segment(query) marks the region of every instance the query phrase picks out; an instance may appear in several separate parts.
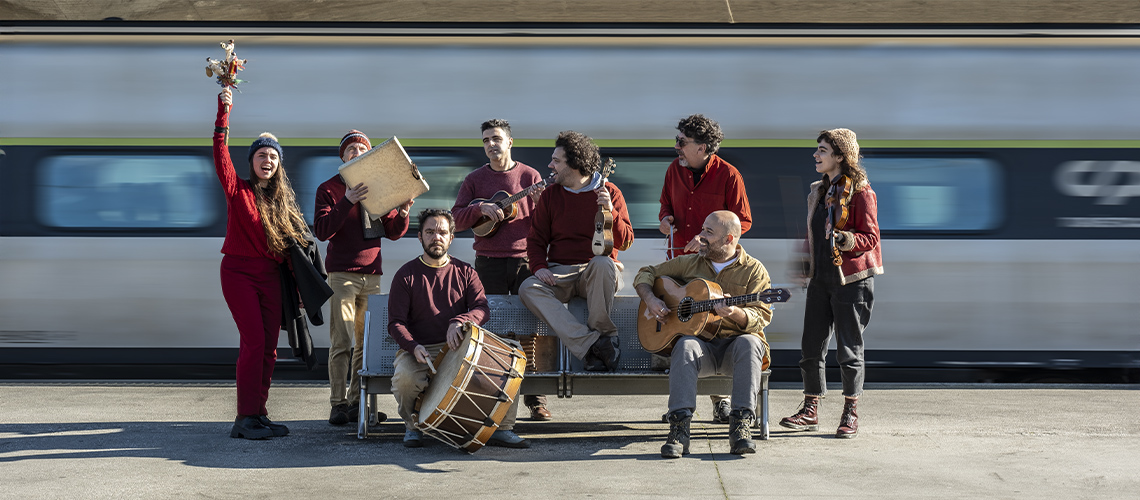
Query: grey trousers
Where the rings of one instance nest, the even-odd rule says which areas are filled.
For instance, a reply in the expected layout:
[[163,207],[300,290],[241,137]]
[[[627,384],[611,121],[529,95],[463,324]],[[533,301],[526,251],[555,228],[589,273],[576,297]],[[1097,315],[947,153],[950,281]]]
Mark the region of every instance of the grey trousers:
[[826,393],[825,359],[830,338],[834,331],[837,347],[837,358],[840,368],[844,396],[857,397],[863,392],[865,374],[863,333],[870,320],[874,298],[874,277],[868,278],[844,285],[819,283],[814,279],[809,283],[806,300],[800,365],[805,395],[821,396]]
[[759,337],[746,334],[727,338],[719,338],[707,341],[691,336],[682,337],[673,349],[669,377],[669,412],[684,409],[695,411],[697,395],[697,379],[717,375],[732,376],[732,408],[754,411],[762,380],[764,347]]
[[[405,424],[406,429],[410,430],[414,429],[412,414],[414,412],[416,399],[427,389],[430,383],[430,370],[426,364],[421,364],[416,360],[414,355],[401,349],[399,350],[393,363],[394,371],[391,381],[391,388],[398,405],[398,412]],[[521,398],[516,397],[503,420],[499,425],[499,429],[506,430],[512,430],[515,423],[518,405]],[[424,345],[433,360],[446,344],[441,344]]]
[[[556,284],[553,288],[532,276],[524,281],[519,291],[521,301],[537,317],[547,323],[573,355],[582,359],[600,336],[617,336],[617,327],[609,317],[617,290],[622,287],[622,279],[613,260],[606,256],[596,256],[586,264],[566,265],[551,263],[548,268],[556,277]],[[587,326],[583,324],[563,305],[575,297],[582,297],[586,299],[588,310]]]

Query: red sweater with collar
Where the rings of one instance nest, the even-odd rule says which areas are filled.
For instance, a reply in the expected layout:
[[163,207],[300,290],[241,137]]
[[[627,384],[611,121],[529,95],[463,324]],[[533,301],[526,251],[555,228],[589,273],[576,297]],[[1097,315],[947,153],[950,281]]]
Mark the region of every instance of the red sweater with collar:
[[[560,185],[546,187],[536,207],[532,219],[531,230],[527,239],[527,254],[531,272],[549,267],[549,262],[567,265],[587,263],[594,257],[592,246],[595,226],[594,219],[598,209],[597,194],[592,191],[572,193]],[[613,184],[608,182],[604,185],[609,190],[613,207],[613,231],[614,249],[609,256],[617,263],[618,250],[627,250],[635,239],[623,193]]]
[[[680,165],[679,159],[675,159],[669,166],[667,170],[660,200],[659,220],[673,215],[675,228],[673,246],[682,247],[699,234],[705,218],[716,210],[728,210],[740,217],[742,233],[746,233],[751,227],[752,217],[743,179],[739,171],[733,166],[714,154],[710,158],[699,183],[694,185],[692,171]],[[672,255],[677,256],[686,253],[678,247]]]
[[[285,258],[270,251],[268,242],[256,203],[254,192],[249,182],[238,177],[235,171],[226,142],[227,132],[214,132],[213,137],[213,154],[216,171],[227,201],[227,226],[225,238],[221,250],[222,254],[246,257],[258,257],[283,262]],[[228,128],[228,114],[219,96],[215,127]]]
[[[329,241],[325,261],[326,272],[347,272],[378,275],[382,274],[381,244],[382,238],[364,239],[363,225],[358,204],[351,203],[345,196],[347,188],[339,173],[321,184],[317,190],[314,217],[314,235],[322,241]],[[404,236],[409,228],[410,220],[409,216],[400,216],[398,208],[381,217],[386,238],[394,241]]]

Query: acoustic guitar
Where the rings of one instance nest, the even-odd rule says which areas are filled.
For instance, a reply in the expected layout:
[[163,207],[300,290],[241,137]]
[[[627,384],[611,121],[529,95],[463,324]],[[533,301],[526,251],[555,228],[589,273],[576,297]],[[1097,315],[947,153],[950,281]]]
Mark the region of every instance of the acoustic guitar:
[[[591,247],[595,256],[611,255],[614,247],[613,232],[613,215],[611,211],[600,205],[595,218],[595,230]],[[602,180],[601,185],[604,190],[609,176],[616,170],[616,163],[611,156],[603,166],[601,172]]]
[[786,302],[790,297],[789,290],[781,288],[771,289],[749,294],[725,298],[718,283],[702,279],[696,279],[683,286],[670,277],[658,277],[653,288],[653,294],[664,301],[671,311],[663,323],[645,315],[646,305],[644,300],[639,307],[638,322],[638,334],[641,345],[647,351],[668,356],[680,336],[696,336],[705,340],[713,340],[720,329],[722,318],[714,312],[714,306],[721,304],[738,306],[759,302],[765,303]]
[[551,172],[551,175],[541,181],[530,186],[513,195],[501,190],[497,192],[489,198],[473,199],[468,206],[475,206],[482,203],[492,203],[503,212],[504,218],[497,222],[484,215],[479,218],[472,227],[474,234],[481,237],[490,237],[495,234],[502,224],[516,218],[518,214],[517,202],[535,191],[546,187],[553,179],[555,174]]

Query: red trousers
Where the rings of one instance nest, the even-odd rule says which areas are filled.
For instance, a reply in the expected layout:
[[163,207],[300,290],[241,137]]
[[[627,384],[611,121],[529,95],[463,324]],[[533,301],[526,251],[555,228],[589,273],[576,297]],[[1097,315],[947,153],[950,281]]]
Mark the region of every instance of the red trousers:
[[220,275],[223,294],[239,331],[240,343],[236,370],[237,404],[237,415],[267,415],[266,404],[276,359],[276,348],[281,327],[282,308],[278,262],[270,259],[226,255],[222,258]]

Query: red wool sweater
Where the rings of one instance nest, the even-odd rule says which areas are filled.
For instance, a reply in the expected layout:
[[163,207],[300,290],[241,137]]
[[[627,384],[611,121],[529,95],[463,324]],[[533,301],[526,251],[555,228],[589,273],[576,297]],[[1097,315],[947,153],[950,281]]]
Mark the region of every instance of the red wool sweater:
[[[314,217],[314,235],[322,241],[329,241],[325,262],[326,272],[347,272],[378,275],[382,274],[381,238],[364,240],[363,227],[359,208],[345,197],[346,186],[339,174],[321,184],[317,190]],[[402,237],[409,228],[409,217],[399,215],[399,210],[395,209],[381,217],[386,238],[395,241]]]
[[[710,158],[700,182],[694,185],[692,172],[681,165],[676,158],[668,167],[660,200],[661,205],[658,220],[673,215],[675,228],[673,247],[683,247],[701,232],[702,225],[707,216],[716,210],[728,210],[740,217],[742,233],[746,233],[751,227],[752,217],[743,179],[738,170],[715,154]],[[672,255],[677,256],[685,254],[681,248],[677,248]]]
[[405,264],[393,277],[389,297],[389,315],[388,332],[401,348],[410,353],[418,346],[445,342],[449,323],[453,321],[471,321],[481,326],[489,319],[489,309],[482,285],[473,266],[452,257],[447,265],[437,268],[430,267],[417,258]]
[[[595,256],[591,248],[594,234],[594,220],[598,209],[597,194],[592,191],[572,193],[559,185],[552,185],[545,190],[536,206],[532,219],[532,226],[527,241],[527,254],[532,272],[549,267],[549,262],[567,265],[586,263]],[[605,187],[610,191],[614,220],[613,231],[614,249],[609,256],[617,263],[618,250],[628,250],[634,238],[625,200],[621,192],[614,184],[607,182]]]
[[[452,211],[456,221],[456,232],[467,230],[475,224],[482,214],[477,206],[467,206],[476,198],[487,199],[499,191],[504,191],[511,196],[542,180],[540,175],[534,168],[517,161],[516,166],[504,172],[496,171],[486,164],[467,175],[460,188]],[[476,236],[473,245],[476,255],[497,258],[509,257],[516,258],[526,256],[526,238],[529,233],[534,202],[528,195],[516,202],[518,212],[515,218],[508,222],[501,224],[497,232],[488,238]]]
[[[267,239],[256,204],[254,192],[249,182],[238,177],[231,160],[224,132],[214,132],[213,137],[213,153],[216,170],[227,201],[227,229],[221,253],[229,255],[248,257],[259,257],[284,262],[284,257],[270,252]],[[219,96],[215,127],[228,127],[228,114]]]

